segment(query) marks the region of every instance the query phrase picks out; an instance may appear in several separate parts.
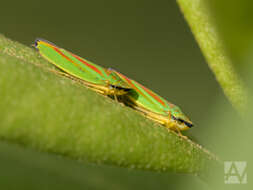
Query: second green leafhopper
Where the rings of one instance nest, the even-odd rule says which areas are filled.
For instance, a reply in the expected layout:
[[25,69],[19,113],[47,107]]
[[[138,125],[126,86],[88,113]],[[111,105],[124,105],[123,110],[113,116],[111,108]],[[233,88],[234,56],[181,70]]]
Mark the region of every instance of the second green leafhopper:
[[64,49],[58,47],[52,43],[42,39],[36,39],[35,44],[36,49],[38,49],[39,53],[47,60],[63,71],[67,74],[75,77],[82,80],[83,83],[88,87],[94,90],[99,93],[106,95],[117,96],[122,95],[127,93],[129,89],[127,84],[123,82],[120,78],[109,70],[97,65],[78,56]]

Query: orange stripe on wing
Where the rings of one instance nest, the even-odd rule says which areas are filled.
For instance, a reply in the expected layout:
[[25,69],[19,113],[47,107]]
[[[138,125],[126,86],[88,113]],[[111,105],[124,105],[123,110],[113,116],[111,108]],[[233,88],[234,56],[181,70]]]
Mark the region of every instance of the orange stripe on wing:
[[142,94],[142,92],[137,88],[136,87],[131,81],[131,79],[130,79],[124,75],[118,72],[115,73],[118,73],[125,81],[126,79],[127,83],[129,83],[133,88],[143,95],[145,94]]
[[53,49],[59,54],[72,63],[76,66],[78,66],[74,61],[60,51],[58,47],[57,47],[52,44],[45,41],[41,41],[38,43],[43,43],[49,46]]
[[[164,106],[165,106],[165,102],[158,97],[158,96],[148,89],[139,83],[135,81],[135,83],[136,83],[141,87],[152,97],[157,101],[163,105]],[[118,72],[115,73],[117,73],[124,79],[137,91],[145,97],[148,98],[148,97],[139,90],[135,85],[136,84],[133,84],[131,79],[130,79],[124,75]]]
[[[142,87],[147,93],[157,101],[160,103],[164,106],[165,106],[165,102],[158,97],[158,96],[148,89],[139,83],[135,81],[138,85]],[[125,76],[120,73],[121,76],[129,83],[131,83],[129,84],[135,88],[133,89],[135,89],[144,96],[147,97],[137,88],[136,87],[131,81],[131,79],[129,79],[129,78]]]
[[131,79],[130,79],[124,75],[118,72],[115,73],[118,73],[124,80],[128,81],[126,82],[129,83],[137,92],[138,90],[138,94],[139,93],[143,96],[147,98],[146,95],[141,92],[135,85],[135,84],[132,83]]
[[150,90],[145,87],[137,82],[135,82],[139,84],[137,85],[139,85],[151,96],[160,103],[164,106],[165,106],[165,102],[164,101],[159,98],[161,97],[159,97]]
[[102,72],[94,66],[88,63],[82,59],[78,56],[72,53],[70,54],[73,56],[81,62],[96,72],[102,76],[103,76]]
[[80,68],[81,70],[83,69],[79,67],[78,64],[77,64],[71,59],[60,51],[58,48],[51,46],[54,50],[66,59],[72,63],[76,66]]
[[[79,69],[83,70],[82,68],[71,59],[60,51],[59,48],[48,42],[44,41],[39,41],[39,43],[43,43],[51,47],[52,48],[62,56],[69,61],[79,68]],[[96,67],[88,63],[82,59],[78,56],[70,52],[70,54],[84,64],[89,67],[102,76],[103,76],[102,72],[96,68]]]

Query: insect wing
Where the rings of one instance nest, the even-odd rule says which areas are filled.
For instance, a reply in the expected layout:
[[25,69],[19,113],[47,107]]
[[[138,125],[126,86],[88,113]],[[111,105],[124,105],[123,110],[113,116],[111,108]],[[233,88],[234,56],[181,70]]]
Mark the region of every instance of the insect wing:
[[[129,88],[131,88],[135,91],[127,94],[131,100],[135,102],[137,106],[140,106],[150,111],[161,114],[164,114],[163,104],[166,104],[163,99],[160,99],[160,96],[157,95],[150,90],[145,87],[137,82],[131,79],[116,71],[114,72],[126,83],[128,84]],[[139,95],[137,96],[136,97],[136,92]]]
[[94,64],[84,59],[61,48],[59,48],[53,44],[44,40],[38,39],[40,40],[36,40],[35,46],[39,51],[42,56],[57,67],[69,74],[83,80],[96,84],[105,84],[106,76],[106,72],[105,74],[104,68]]

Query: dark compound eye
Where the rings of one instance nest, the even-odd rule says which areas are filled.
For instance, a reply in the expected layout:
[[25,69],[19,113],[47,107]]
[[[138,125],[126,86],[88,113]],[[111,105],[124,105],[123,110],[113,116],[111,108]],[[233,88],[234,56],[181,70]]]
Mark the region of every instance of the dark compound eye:
[[186,121],[180,118],[177,118],[173,117],[173,118],[181,123],[183,123],[190,128],[193,127],[193,124]]

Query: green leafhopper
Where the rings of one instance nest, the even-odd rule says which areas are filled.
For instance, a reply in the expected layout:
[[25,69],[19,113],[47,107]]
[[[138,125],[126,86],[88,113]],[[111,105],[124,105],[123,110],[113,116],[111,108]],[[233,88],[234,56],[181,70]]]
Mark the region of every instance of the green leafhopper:
[[129,89],[127,84],[124,82],[116,75],[109,70],[97,65],[78,56],[64,49],[58,47],[52,43],[42,39],[36,39],[35,43],[35,47],[43,57],[58,68],[65,72],[67,74],[75,77],[82,80],[83,83],[88,87],[94,90],[99,93],[106,95],[119,96],[127,93]]
[[144,86],[137,82],[129,78],[118,72],[113,70],[112,72],[116,73],[124,82],[128,84],[131,89],[128,93],[123,96],[124,98],[123,102],[128,105],[144,114],[146,117],[159,123],[170,129],[177,131],[187,130],[193,126],[192,122],[189,119],[181,110],[179,107],[167,101],[163,98]]

